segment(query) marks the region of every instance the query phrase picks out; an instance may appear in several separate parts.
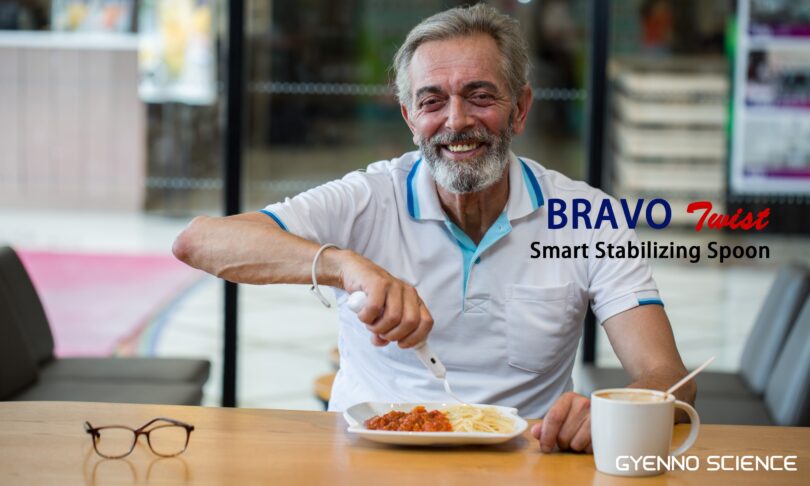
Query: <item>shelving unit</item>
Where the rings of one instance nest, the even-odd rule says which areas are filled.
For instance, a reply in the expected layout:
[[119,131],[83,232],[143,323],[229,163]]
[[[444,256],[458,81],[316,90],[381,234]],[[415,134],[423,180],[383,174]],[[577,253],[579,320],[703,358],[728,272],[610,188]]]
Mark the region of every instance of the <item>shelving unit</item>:
[[694,219],[684,210],[690,201],[709,200],[719,212],[724,209],[727,106],[729,91],[725,59],[718,57],[662,58],[616,58],[609,67],[611,95],[609,157],[612,162],[612,190],[616,197],[649,199],[659,197],[668,200],[673,208],[672,224],[690,224]]

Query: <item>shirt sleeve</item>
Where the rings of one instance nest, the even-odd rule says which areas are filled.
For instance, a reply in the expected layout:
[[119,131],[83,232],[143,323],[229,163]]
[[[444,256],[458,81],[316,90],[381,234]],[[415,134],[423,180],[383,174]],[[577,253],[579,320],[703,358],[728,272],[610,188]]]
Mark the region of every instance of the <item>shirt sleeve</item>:
[[630,245],[640,249],[640,243],[634,230],[628,227],[624,219],[618,202],[611,198],[618,225],[617,230],[606,223],[599,229],[595,229],[589,252],[589,295],[593,311],[599,324],[619,313],[641,305],[654,304],[663,305],[648,262],[640,256],[633,258],[610,258],[606,255],[598,259],[597,244],[601,243],[604,249],[609,244],[626,248]]
[[331,243],[343,248],[356,249],[358,235],[366,234],[373,223],[376,206],[372,176],[361,172],[352,172],[342,179],[330,182],[309,190],[285,201],[269,205],[261,211],[276,221],[283,229],[302,238],[321,244]]

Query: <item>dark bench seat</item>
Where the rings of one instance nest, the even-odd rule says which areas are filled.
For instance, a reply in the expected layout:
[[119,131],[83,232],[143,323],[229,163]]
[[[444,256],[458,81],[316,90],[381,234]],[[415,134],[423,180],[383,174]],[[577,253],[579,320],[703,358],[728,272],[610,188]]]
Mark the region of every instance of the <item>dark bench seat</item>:
[[143,357],[75,358],[56,358],[53,353],[54,343],[48,320],[32,282],[16,253],[8,246],[0,249],[0,400],[24,400],[85,401],[193,405],[201,404],[203,387],[209,376],[210,363],[204,359]]

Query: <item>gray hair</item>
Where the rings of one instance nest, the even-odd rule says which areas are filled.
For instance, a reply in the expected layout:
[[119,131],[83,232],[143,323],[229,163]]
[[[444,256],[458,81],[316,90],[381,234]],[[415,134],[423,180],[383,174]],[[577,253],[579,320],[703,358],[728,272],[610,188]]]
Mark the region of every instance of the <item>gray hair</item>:
[[521,90],[528,82],[530,66],[527,44],[517,21],[485,4],[478,4],[471,7],[458,7],[438,13],[422,21],[410,31],[405,41],[395,55],[393,68],[395,72],[396,91],[399,103],[411,108],[411,85],[408,71],[411,60],[418,47],[424,43],[480,34],[487,34],[494,39],[502,55],[502,72],[509,85],[513,101],[516,100]]

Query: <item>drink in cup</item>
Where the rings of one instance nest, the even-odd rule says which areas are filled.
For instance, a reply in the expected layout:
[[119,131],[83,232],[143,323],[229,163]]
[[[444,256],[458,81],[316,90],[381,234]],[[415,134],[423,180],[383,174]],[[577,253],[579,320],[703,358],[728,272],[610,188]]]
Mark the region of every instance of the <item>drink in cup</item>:
[[[685,402],[676,400],[674,396],[658,390],[619,388],[595,391],[591,396],[591,428],[593,455],[597,470],[607,474],[627,476],[648,476],[662,473],[666,469],[661,467],[662,462],[666,463],[669,456],[679,456],[691,447],[697,438],[699,427],[699,418],[695,409]],[[691,426],[689,434],[685,441],[673,451],[671,445],[675,408],[683,409],[690,416]]]

